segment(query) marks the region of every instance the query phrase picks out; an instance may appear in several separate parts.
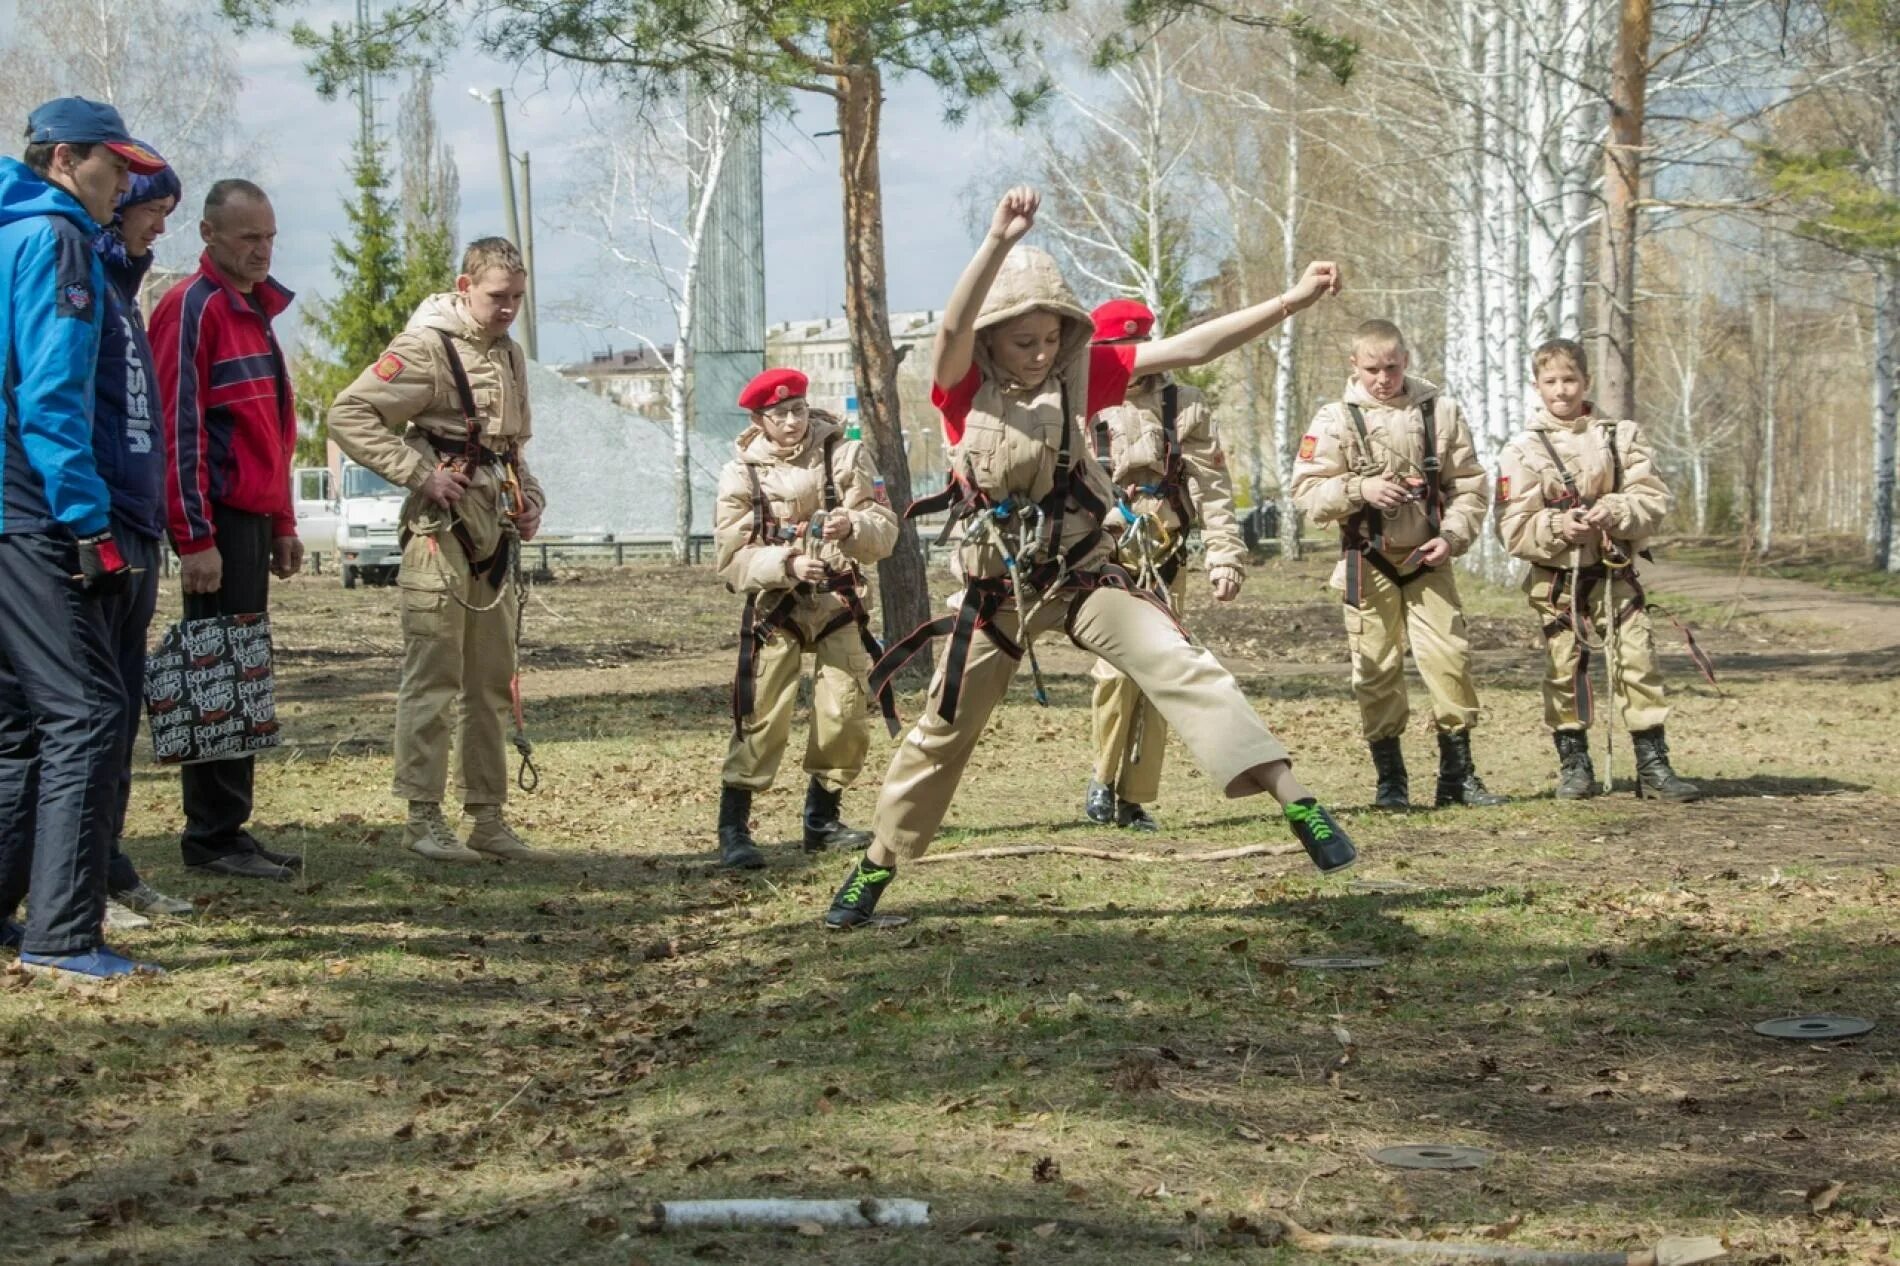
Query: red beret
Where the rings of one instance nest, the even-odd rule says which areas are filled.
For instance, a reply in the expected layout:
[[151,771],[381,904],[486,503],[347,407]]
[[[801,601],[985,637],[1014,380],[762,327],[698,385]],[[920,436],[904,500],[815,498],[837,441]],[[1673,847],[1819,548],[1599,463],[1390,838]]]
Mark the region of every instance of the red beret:
[[805,397],[808,387],[808,377],[797,369],[777,368],[764,371],[749,382],[737,398],[739,406],[751,412],[762,412],[789,399]]
[[1093,311],[1094,341],[1098,343],[1147,338],[1152,328],[1155,318],[1153,312],[1138,300],[1118,299],[1102,304]]

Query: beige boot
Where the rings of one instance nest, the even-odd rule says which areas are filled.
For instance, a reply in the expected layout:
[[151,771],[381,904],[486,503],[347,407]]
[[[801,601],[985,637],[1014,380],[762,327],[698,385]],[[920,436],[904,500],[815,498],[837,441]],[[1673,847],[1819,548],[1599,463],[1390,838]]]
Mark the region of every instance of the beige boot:
[[469,850],[458,841],[439,804],[427,801],[411,801],[409,816],[405,832],[405,845],[411,851],[428,859],[444,861],[475,862],[483,860],[482,854]]
[[468,847],[480,855],[513,861],[544,861],[555,860],[555,854],[532,848],[519,838],[505,820],[499,805],[470,805],[465,809],[475,822],[468,841]]

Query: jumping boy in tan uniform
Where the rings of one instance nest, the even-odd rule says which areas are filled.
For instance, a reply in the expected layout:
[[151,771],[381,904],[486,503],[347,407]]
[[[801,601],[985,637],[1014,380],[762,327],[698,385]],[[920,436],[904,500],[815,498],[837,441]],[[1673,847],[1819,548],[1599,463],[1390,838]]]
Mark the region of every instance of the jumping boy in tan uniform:
[[1292,292],[1153,343],[1090,348],[1092,324],[1047,253],[1016,245],[1033,225],[1040,195],[1017,187],[1000,201],[986,237],[953,289],[933,351],[933,394],[950,448],[952,480],[943,493],[914,503],[912,511],[947,510],[959,536],[954,565],[962,586],[957,615],[914,632],[877,666],[872,684],[889,675],[933,633],[946,637],[925,714],[904,737],[886,775],[873,822],[873,840],[832,901],[825,923],[838,930],[868,924],[901,859],[920,857],[935,835],[988,719],[1034,637],[1062,628],[1076,645],[1107,660],[1156,703],[1214,785],[1230,798],[1268,793],[1280,803],[1284,820],[1321,871],[1341,870],[1356,857],[1350,839],[1294,773],[1290,755],[1260,719],[1230,673],[1190,639],[1167,608],[1112,561],[1114,545],[1102,528],[1115,495],[1103,470],[1087,456],[1086,419],[1123,401],[1131,380],[1208,363],[1339,288],[1335,265],[1313,264]]
[[[1090,422],[1095,452],[1115,487],[1124,522],[1111,515],[1108,530],[1119,534],[1117,561],[1178,613],[1186,590],[1188,532],[1199,524],[1207,578],[1217,601],[1233,601],[1245,578],[1246,549],[1233,511],[1231,482],[1211,409],[1197,390],[1155,373],[1131,382],[1125,403],[1099,412]],[[1168,733],[1166,720],[1125,675],[1100,658],[1093,668],[1092,724],[1095,761],[1084,807],[1089,820],[1152,833],[1160,827],[1146,808],[1159,794]],[[1103,304],[1093,312],[1095,346],[1128,345],[1148,341],[1155,315],[1138,301],[1122,299]]]
[[1473,766],[1469,737],[1479,715],[1465,622],[1451,562],[1469,549],[1484,527],[1486,481],[1460,408],[1429,382],[1408,376],[1409,354],[1398,326],[1376,319],[1357,328],[1345,397],[1322,408],[1300,446],[1292,480],[1292,497],[1307,517],[1341,530],[1342,557],[1331,584],[1342,592],[1352,666],[1352,684],[1377,777],[1375,808],[1401,810],[1409,807],[1409,782],[1400,744],[1410,713],[1402,662],[1407,644],[1433,701],[1440,760],[1434,805],[1499,805],[1508,801],[1487,791]]
[[804,654],[814,656],[812,719],[803,763],[809,778],[803,818],[803,849],[861,847],[870,837],[845,825],[840,816],[840,795],[860,774],[869,746],[867,675],[880,647],[869,626],[866,569],[890,555],[899,526],[862,442],[846,437],[834,418],[807,406],[808,377],[793,369],[770,369],[752,379],[738,399],[753,423],[736,441],[737,456],[722,471],[714,515],[719,570],[729,589],[746,597],[733,695],[734,731],[722,773],[718,833],[721,864],[753,870],[766,864],[748,830],[752,796],[771,787],[789,739]]
[[[411,493],[402,510],[404,546],[399,576],[405,656],[396,712],[394,792],[408,802],[407,847],[434,860],[539,859],[549,856],[526,846],[501,815],[509,791],[502,714],[511,706],[518,596],[510,579],[513,551],[537,533],[546,499],[522,456],[532,430],[525,355],[508,333],[525,295],[526,275],[519,251],[504,238],[483,238],[467,247],[455,291],[427,298],[382,356],[337,398],[329,416],[330,434],[349,457]],[[452,715],[458,712],[459,791],[474,824],[466,846],[458,841],[441,808],[447,778]]]
[[1544,405],[1525,432],[1505,447],[1500,465],[1497,530],[1508,551],[1531,564],[1524,581],[1525,594],[1543,630],[1548,659],[1543,694],[1546,723],[1553,733],[1560,763],[1558,799],[1581,799],[1600,793],[1588,747],[1588,731],[1595,713],[1591,673],[1596,655],[1610,656],[1617,720],[1630,732],[1635,750],[1639,796],[1674,801],[1696,800],[1700,789],[1676,776],[1669,762],[1664,727],[1669,711],[1655,658],[1652,629],[1636,562],[1666,517],[1672,501],[1637,422],[1600,417],[1588,399],[1589,378],[1584,348],[1569,339],[1543,343],[1533,354],[1534,383]]

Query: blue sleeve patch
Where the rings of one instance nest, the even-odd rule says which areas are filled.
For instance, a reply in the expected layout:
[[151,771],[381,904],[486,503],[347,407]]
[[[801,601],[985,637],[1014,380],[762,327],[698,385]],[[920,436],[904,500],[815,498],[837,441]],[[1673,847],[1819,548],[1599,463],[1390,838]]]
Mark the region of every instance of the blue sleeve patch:
[[94,321],[96,306],[95,277],[96,257],[89,243],[80,232],[63,221],[55,221],[55,311],[57,316]]

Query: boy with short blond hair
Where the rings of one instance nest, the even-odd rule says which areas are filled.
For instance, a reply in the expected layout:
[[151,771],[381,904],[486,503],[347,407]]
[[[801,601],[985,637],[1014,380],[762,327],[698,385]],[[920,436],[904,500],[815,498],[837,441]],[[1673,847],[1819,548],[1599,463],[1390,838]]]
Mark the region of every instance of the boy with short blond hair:
[[1526,431],[1504,448],[1499,467],[1497,532],[1510,553],[1530,564],[1523,588],[1544,633],[1548,664],[1543,689],[1546,722],[1553,734],[1561,765],[1556,798],[1581,799],[1600,793],[1588,748],[1588,730],[1595,713],[1590,674],[1596,652],[1611,655],[1614,705],[1636,748],[1639,796],[1674,801],[1698,799],[1700,789],[1676,776],[1669,762],[1664,727],[1669,710],[1655,658],[1651,625],[1635,562],[1670,510],[1671,498],[1637,422],[1600,417],[1588,398],[1590,382],[1584,348],[1573,340],[1555,339],[1540,345],[1533,354],[1534,383],[1543,404]]
[[1387,320],[1369,320],[1356,330],[1344,398],[1322,408],[1300,446],[1290,491],[1298,507],[1315,522],[1339,525],[1343,555],[1331,582],[1343,595],[1354,690],[1377,777],[1375,808],[1399,810],[1410,807],[1409,784],[1400,742],[1410,714],[1402,659],[1407,642],[1433,701],[1440,758],[1435,804],[1493,806],[1507,801],[1487,790],[1472,764],[1469,735],[1479,715],[1462,606],[1450,562],[1467,551],[1483,528],[1486,482],[1460,408],[1429,382],[1408,376],[1409,355],[1401,329]]
[[[523,303],[527,279],[519,251],[505,239],[490,237],[468,246],[454,291],[425,298],[406,328],[332,405],[329,433],[349,457],[412,493],[402,509],[403,555],[398,575],[406,657],[397,702],[394,791],[410,805],[405,844],[417,854],[439,861],[536,860],[547,856],[525,845],[501,815],[509,787],[502,718],[512,699],[517,595],[509,579],[516,549],[538,532],[546,497],[522,455],[532,429],[525,356],[508,332]],[[459,790],[474,827],[464,847],[443,814],[452,718],[458,715]]]

